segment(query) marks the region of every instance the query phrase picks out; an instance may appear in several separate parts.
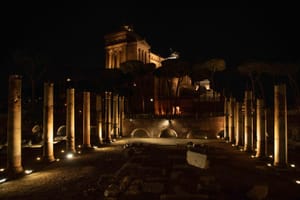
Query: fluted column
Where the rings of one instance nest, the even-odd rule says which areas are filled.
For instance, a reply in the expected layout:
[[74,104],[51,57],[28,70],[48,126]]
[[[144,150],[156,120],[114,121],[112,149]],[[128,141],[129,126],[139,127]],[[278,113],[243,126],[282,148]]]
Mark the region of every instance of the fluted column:
[[67,91],[67,109],[66,116],[66,136],[67,134],[66,148],[67,152],[73,152],[77,151],[75,149],[75,89],[73,88],[68,88]]
[[111,92],[105,92],[105,142],[110,143],[111,141]]
[[252,145],[251,147],[252,141],[253,130],[252,123],[252,91],[248,90],[249,91],[245,91],[245,104],[244,129],[244,150],[247,151],[252,151]]
[[43,132],[44,136],[43,155],[43,160],[49,162],[51,162],[55,160],[54,155],[53,131],[54,123],[54,119],[53,115],[54,111],[54,103],[53,99],[54,91],[54,84],[52,83],[44,83],[44,100],[43,119]]
[[286,167],[288,162],[287,145],[287,114],[286,93],[286,85],[284,84],[277,84],[279,85],[275,85],[274,90],[274,166],[282,167]]
[[101,95],[97,95],[96,98],[96,106],[97,122],[97,131],[100,144],[103,142],[102,124],[102,99]]
[[262,99],[257,99],[256,104],[256,133],[257,137],[256,148],[257,148],[256,157],[258,157],[262,158],[266,156],[265,151],[266,144],[265,135],[265,117],[264,104],[264,100]]
[[91,147],[90,138],[90,92],[86,91],[84,91],[83,94],[83,148],[89,148]]
[[7,134],[7,139],[8,143],[7,152],[7,169],[10,175],[14,175],[19,174],[23,172],[22,162],[21,149],[21,94],[22,80],[21,76],[17,75],[9,75],[8,102],[8,111]]

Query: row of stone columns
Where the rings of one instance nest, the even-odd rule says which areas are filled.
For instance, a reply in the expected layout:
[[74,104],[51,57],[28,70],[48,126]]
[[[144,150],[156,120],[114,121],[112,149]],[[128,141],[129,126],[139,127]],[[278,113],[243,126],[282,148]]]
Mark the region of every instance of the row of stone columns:
[[[242,115],[241,108],[241,103],[235,101],[235,99],[231,97],[224,100],[224,138],[230,142],[238,146],[243,146],[243,151],[250,152],[256,151],[256,157],[262,158],[267,156],[268,146],[266,136],[267,138],[267,113],[263,99],[256,99],[256,108],[253,107],[253,96],[252,91],[245,91],[244,102],[244,115]],[[284,84],[274,85],[274,166],[286,166],[288,161],[287,156],[287,116],[286,93],[286,85]],[[254,138],[254,132],[256,132],[256,138]]]
[[[9,78],[9,84],[8,105],[7,142],[8,146],[7,151],[7,169],[10,174],[17,174],[23,172],[21,151],[21,143],[22,131],[21,127],[22,123],[21,115],[22,111],[21,103],[22,77],[18,75],[11,75]],[[105,103],[103,104],[101,95],[96,96],[97,129],[100,142],[111,142],[111,134],[113,133],[115,138],[120,137],[123,131],[124,109],[124,97],[119,97],[115,93],[112,103],[111,98],[112,92],[105,92]],[[43,147],[43,160],[49,162],[55,161],[53,141],[54,113],[54,83],[45,82],[44,87],[43,123],[43,132],[44,136]],[[66,91],[66,135],[67,136],[66,147],[66,152],[75,152],[75,88],[68,88]],[[84,90],[83,95],[83,148],[91,148],[90,137],[90,92]],[[104,121],[105,131],[103,135],[102,128],[103,126],[102,113],[103,105],[105,107],[105,117]],[[111,120],[113,120],[113,128],[112,125]],[[113,112],[110,111],[112,107]]]

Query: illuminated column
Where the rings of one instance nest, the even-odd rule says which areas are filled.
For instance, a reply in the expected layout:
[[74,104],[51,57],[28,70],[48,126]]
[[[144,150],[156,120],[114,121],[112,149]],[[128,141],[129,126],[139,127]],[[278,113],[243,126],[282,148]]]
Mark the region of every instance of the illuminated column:
[[252,136],[253,132],[252,127],[252,91],[248,90],[249,91],[245,91],[245,99],[244,97],[245,103],[245,108],[244,125],[244,150],[247,151],[251,151],[252,149],[251,145],[252,143]]
[[116,65],[117,68],[120,68],[120,53],[119,49],[116,53],[116,57],[117,61],[115,62],[117,62]]
[[125,117],[124,112],[124,106],[125,108],[124,103],[124,96],[120,96],[119,101],[119,136],[122,137],[123,126],[123,122]]
[[111,92],[105,92],[105,142],[110,143],[111,141]]
[[266,143],[265,136],[265,119],[264,104],[264,100],[262,99],[257,99],[256,104],[256,130],[257,140],[256,145],[257,143],[257,148],[256,157],[264,157],[266,156],[265,147]]
[[265,156],[266,156],[270,155],[268,153],[268,112],[266,108],[264,110],[265,121],[264,119],[265,132],[264,130],[265,134]]
[[235,107],[235,145],[237,146],[241,146],[243,142],[242,141],[242,129],[241,131],[242,125],[241,115],[240,108],[241,106],[240,102],[236,102]]
[[154,112],[156,116],[159,116],[160,115],[160,111],[159,106],[160,108],[159,101],[159,93],[158,95],[160,85],[159,84],[159,78],[155,76],[154,77]]
[[116,94],[114,95],[113,96],[113,130],[114,138],[118,138],[119,134],[118,125],[119,116],[118,118],[118,95]]
[[224,103],[224,139],[228,139],[229,135],[229,115],[228,110],[229,112],[229,106],[228,102],[229,102],[225,96]]
[[287,149],[287,115],[286,94],[286,85],[284,84],[274,85],[274,166],[282,167],[286,167],[287,165],[288,160]]
[[66,125],[66,133],[67,137],[66,146],[66,150],[69,152],[75,152],[75,89],[73,88],[68,88],[67,91],[67,100]]
[[43,119],[43,132],[44,136],[43,155],[43,159],[48,162],[51,162],[55,160],[54,155],[53,133],[54,119],[53,115],[54,111],[54,103],[53,99],[54,91],[53,93],[54,84],[52,83],[44,83],[44,100]]
[[21,76],[17,75],[10,75],[9,79],[8,98],[8,112],[7,135],[7,140],[8,144],[7,151],[7,169],[10,175],[14,175],[19,174],[23,172],[22,162],[21,149],[21,91],[22,83]]
[[229,142],[233,143],[234,141],[234,134],[235,136],[234,131],[235,130],[234,127],[235,127],[234,124],[234,120],[235,118],[234,113],[235,103],[235,99],[232,97],[230,97],[229,102],[229,108],[228,106],[229,110],[228,109],[229,117]]
[[84,91],[83,94],[83,148],[89,148],[91,147],[90,140],[90,92],[86,91]]
[[97,121],[97,126],[98,136],[100,144],[102,144],[103,140],[102,129],[102,99],[101,95],[97,95],[96,98],[96,105]]
[[112,54],[112,50],[109,50],[109,57],[108,64],[108,68],[112,68],[112,58],[113,60],[112,56],[113,58]]

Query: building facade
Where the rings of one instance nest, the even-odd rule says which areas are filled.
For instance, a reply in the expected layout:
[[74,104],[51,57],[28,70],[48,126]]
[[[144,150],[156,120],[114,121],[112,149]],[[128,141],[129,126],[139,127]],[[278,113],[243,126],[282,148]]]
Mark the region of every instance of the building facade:
[[[157,116],[189,114],[193,113],[197,109],[199,108],[199,99],[204,99],[204,101],[211,99],[213,93],[209,85],[209,80],[202,82],[198,85],[206,89],[207,91],[205,95],[201,94],[201,98],[194,96],[197,91],[189,76],[182,77],[181,79],[177,77],[165,79],[162,77],[155,77],[152,72],[151,76],[143,76],[138,78],[131,89],[133,93],[128,99],[127,111],[130,113],[147,114],[154,114]],[[166,58],[151,52],[151,47],[146,40],[135,32],[132,27],[126,25],[122,27],[117,31],[108,34],[104,36],[105,44],[105,51],[106,55],[105,64],[105,69],[116,69],[120,68],[121,64],[127,61],[140,61],[145,64],[153,63],[157,69],[162,66],[162,61],[170,59],[179,59],[179,53],[172,51],[170,56]],[[186,96],[187,93],[193,95]]]

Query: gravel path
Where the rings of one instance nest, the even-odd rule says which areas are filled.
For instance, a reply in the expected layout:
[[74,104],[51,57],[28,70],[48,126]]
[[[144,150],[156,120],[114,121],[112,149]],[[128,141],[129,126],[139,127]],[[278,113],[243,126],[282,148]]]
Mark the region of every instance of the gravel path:
[[[29,156],[23,166],[31,166],[36,169],[32,174],[0,184],[0,199],[101,199],[183,199],[256,199],[249,192],[257,190],[254,195],[261,195],[267,191],[267,199],[287,199],[292,200],[300,199],[299,185],[295,184],[295,180],[300,177],[299,168],[281,170],[267,166],[268,160],[263,161],[251,158],[246,152],[242,152],[221,140],[183,140],[175,139],[161,140],[146,139],[132,140],[122,139],[107,147],[102,147],[89,152],[85,152],[76,156],[72,160],[65,159],[63,154],[56,147],[56,158],[60,158],[60,162],[54,162],[47,165],[36,162],[30,162]],[[201,169],[188,165],[186,161],[186,145],[189,141],[205,145],[209,163],[209,169]],[[125,148],[124,144],[133,143]],[[36,156],[37,152],[29,154]]]

